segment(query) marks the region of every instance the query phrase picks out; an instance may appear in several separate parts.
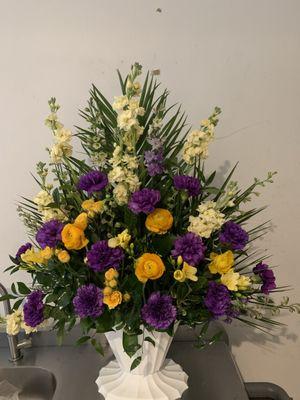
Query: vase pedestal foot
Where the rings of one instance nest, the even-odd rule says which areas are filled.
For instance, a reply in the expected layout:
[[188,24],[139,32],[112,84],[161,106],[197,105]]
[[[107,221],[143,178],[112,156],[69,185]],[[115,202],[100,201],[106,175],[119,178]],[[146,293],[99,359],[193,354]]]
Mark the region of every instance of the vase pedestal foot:
[[182,394],[188,387],[187,383],[188,377],[181,367],[172,360],[167,359],[160,370],[150,375],[140,375],[122,371],[116,360],[109,362],[107,366],[101,369],[96,383],[100,392],[106,400],[175,400],[180,399]]

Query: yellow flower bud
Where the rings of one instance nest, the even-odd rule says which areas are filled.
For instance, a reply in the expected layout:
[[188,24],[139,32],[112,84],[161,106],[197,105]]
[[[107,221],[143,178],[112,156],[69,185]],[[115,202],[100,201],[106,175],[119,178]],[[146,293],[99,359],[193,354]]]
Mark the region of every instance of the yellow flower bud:
[[109,280],[107,281],[114,280],[112,279],[118,278],[119,274],[117,270],[115,268],[111,268],[105,272],[105,276],[106,280]]
[[113,291],[111,287],[106,286],[103,290],[104,297],[105,296],[109,296]]
[[65,250],[61,250],[57,252],[56,253],[57,257],[60,262],[64,263],[68,263],[70,261],[70,257],[69,253]]
[[178,256],[177,261],[178,266],[182,265],[183,261],[183,260],[182,256]]
[[131,297],[129,293],[127,292],[125,292],[123,296],[123,300],[126,302],[130,301]]
[[180,282],[184,282],[186,280],[186,276],[184,272],[180,270],[176,270],[173,275],[175,280],[179,281]]
[[113,288],[117,287],[117,283],[118,284],[116,279],[113,279],[109,281],[108,284],[111,288]]

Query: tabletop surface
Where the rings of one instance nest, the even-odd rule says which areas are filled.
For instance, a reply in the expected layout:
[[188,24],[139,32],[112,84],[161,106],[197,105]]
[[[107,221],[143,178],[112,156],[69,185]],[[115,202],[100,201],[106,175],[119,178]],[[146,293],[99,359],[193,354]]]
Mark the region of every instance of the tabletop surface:
[[[182,400],[249,400],[241,377],[226,343],[220,342],[201,350],[197,350],[190,341],[174,341],[167,356],[181,365],[189,377],[188,383],[189,389],[182,395]],[[101,357],[93,348],[87,345],[78,347],[70,346],[43,346],[24,350],[24,358],[19,365],[33,365],[43,367],[53,372],[57,380],[57,389],[53,400],[103,400],[102,396],[98,394],[95,382],[100,369],[114,358],[109,347],[105,347],[105,356]],[[8,366],[8,352],[6,348],[0,348],[0,366]]]

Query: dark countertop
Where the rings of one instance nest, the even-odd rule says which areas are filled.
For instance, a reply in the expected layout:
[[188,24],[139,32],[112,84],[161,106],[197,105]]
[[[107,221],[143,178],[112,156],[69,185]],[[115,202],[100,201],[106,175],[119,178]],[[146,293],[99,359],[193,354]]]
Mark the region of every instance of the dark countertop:
[[[168,357],[180,364],[189,376],[189,389],[182,395],[182,400],[249,400],[241,377],[233,359],[228,345],[224,342],[217,343],[202,350],[198,350],[194,347],[190,337],[180,335],[173,342],[169,351]],[[110,361],[113,357],[109,346],[104,341],[105,349],[105,356],[101,357],[90,345],[77,346],[65,345],[60,347],[55,345],[44,345],[48,342],[52,344],[52,334],[47,332],[39,334],[43,345],[24,350],[24,359],[18,363],[24,366],[40,366],[53,372],[57,380],[57,389],[53,400],[102,400],[102,396],[98,394],[95,382],[100,369]],[[8,362],[8,348],[2,347],[0,351],[0,367],[5,367],[13,365]],[[46,340],[48,335],[50,339]]]

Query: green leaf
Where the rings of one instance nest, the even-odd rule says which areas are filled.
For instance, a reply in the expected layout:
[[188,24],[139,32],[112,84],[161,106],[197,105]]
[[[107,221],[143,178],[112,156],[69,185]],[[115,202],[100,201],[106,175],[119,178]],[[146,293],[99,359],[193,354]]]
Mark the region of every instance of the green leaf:
[[22,282],[17,282],[18,290],[20,294],[27,295],[31,293],[30,289]]
[[132,363],[130,369],[131,371],[135,369],[141,362],[141,356],[137,357]]
[[19,308],[23,301],[23,299],[20,299],[16,301],[13,306],[13,310],[17,310]]
[[91,343],[97,352],[101,354],[103,357],[104,355],[104,351],[102,346],[101,343],[94,338],[94,339],[91,340]]
[[4,295],[0,297],[0,301],[3,301],[15,299],[17,298],[16,296],[8,294],[7,294],[5,295]]
[[141,346],[138,342],[138,335],[134,334],[127,334],[124,330],[123,335],[123,346],[124,350],[129,357],[132,357],[138,350]]
[[76,341],[76,345],[78,345],[78,346],[83,344],[90,340],[91,337],[87,335],[88,336],[84,336],[80,338]]
[[155,345],[155,341],[150,337],[148,336],[144,338],[144,341],[148,341],[149,342],[155,347],[156,343]]

